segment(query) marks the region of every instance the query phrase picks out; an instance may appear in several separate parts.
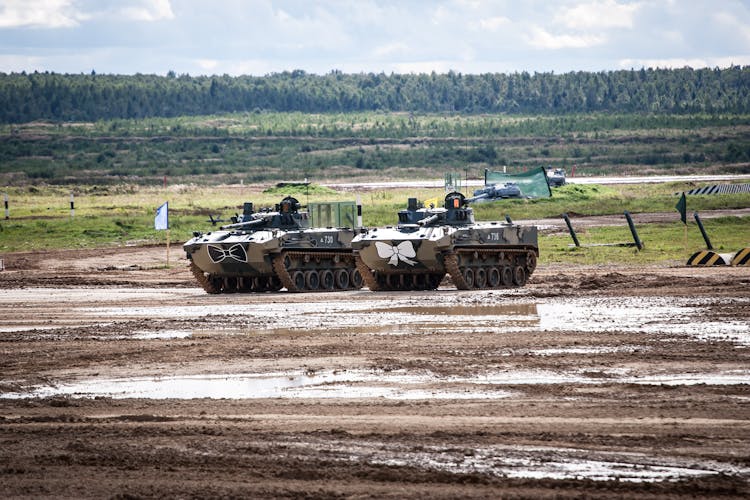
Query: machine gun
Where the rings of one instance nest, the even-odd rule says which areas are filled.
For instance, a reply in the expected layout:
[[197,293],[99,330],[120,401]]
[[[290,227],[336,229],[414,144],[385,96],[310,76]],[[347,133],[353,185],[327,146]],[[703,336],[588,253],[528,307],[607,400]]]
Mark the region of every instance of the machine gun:
[[258,218],[254,218],[250,220],[231,224],[222,226],[219,228],[223,230],[232,229],[239,229],[244,230],[253,228],[265,225],[272,219],[275,214],[273,212],[268,214],[264,214]]
[[498,199],[513,198],[521,198],[522,194],[520,189],[517,184],[513,182],[491,185],[475,191],[473,197],[465,199],[467,203],[471,203],[481,201],[489,201]]

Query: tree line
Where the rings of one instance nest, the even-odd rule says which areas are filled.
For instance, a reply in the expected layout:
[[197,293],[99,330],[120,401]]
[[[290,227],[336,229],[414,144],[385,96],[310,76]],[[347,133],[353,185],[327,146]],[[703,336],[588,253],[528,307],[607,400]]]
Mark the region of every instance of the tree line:
[[221,76],[157,75],[61,74],[46,72],[0,74],[0,123],[22,123],[41,119],[59,121],[88,121],[266,111],[315,113],[371,111],[443,113],[503,113],[554,114],[600,112],[635,113],[750,113],[750,66],[733,66],[725,69],[647,69],[600,72],[484,74],[476,75],[453,72],[442,74],[346,74],[336,71],[321,76],[298,70],[262,76]]

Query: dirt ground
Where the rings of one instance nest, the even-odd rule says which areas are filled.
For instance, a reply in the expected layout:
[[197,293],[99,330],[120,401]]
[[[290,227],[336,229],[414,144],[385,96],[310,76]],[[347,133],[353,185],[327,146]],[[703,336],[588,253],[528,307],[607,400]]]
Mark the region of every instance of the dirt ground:
[[541,266],[522,290],[456,291],[447,283],[436,292],[272,294],[207,295],[194,284],[180,251],[172,247],[171,268],[164,267],[164,247],[4,254],[6,270],[0,273],[0,490],[3,497],[139,497],[619,498],[750,497],[750,268],[624,267]]

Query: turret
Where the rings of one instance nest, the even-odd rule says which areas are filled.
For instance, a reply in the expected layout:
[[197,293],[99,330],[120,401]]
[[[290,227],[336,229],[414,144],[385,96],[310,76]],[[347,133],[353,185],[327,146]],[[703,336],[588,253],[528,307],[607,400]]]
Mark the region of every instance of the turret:
[[[309,227],[307,212],[299,212],[300,205],[299,201],[295,198],[287,196],[281,202],[277,204],[274,211],[264,211],[253,213],[253,204],[248,202],[244,203],[242,220],[232,224],[221,226],[221,230],[252,230],[266,227],[273,228],[298,229]],[[232,220],[237,221],[237,217],[233,217]]]
[[247,221],[240,222],[222,226],[220,227],[222,230],[235,229],[247,229],[256,228],[267,224],[272,218],[272,216],[260,216],[262,217],[252,219]]

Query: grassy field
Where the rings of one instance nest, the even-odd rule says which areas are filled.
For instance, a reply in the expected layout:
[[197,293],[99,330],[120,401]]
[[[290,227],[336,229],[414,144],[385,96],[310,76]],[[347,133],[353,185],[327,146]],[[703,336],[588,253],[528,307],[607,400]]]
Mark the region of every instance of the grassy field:
[[486,168],[495,169],[505,166],[514,173],[542,166],[576,168],[581,175],[635,175],[689,173],[750,173],[750,115],[670,114],[621,114],[599,113],[549,116],[381,113],[267,113],[263,112],[189,117],[73,123],[37,122],[0,126],[0,184],[13,185],[33,184],[39,181],[58,185],[139,183],[152,184],[167,175],[171,182],[201,182],[209,185],[307,179],[321,180],[438,177],[460,165],[460,169],[478,177]]
[[[211,231],[208,215],[226,218],[241,211],[243,201],[253,201],[256,207],[272,206],[289,193],[303,202],[355,200],[356,193],[335,191],[316,185],[312,189],[276,188],[265,189],[242,185],[220,186],[174,185],[165,189],[132,185],[81,187],[75,190],[75,216],[70,217],[70,190],[57,187],[21,187],[8,189],[11,219],[0,221],[0,253],[53,249],[152,244],[165,243],[166,233],[152,228],[156,208],[168,200],[170,208],[170,239],[175,246],[191,237],[193,231]],[[622,214],[625,209],[635,214],[649,212],[674,212],[674,223],[648,225],[637,228],[646,248],[639,253],[632,248],[606,247],[570,248],[571,238],[566,234],[545,234],[540,237],[540,262],[596,263],[619,262],[637,263],[682,262],[694,251],[703,248],[704,243],[694,222],[689,224],[687,249],[684,244],[683,227],[674,208],[678,198],[675,194],[691,188],[693,184],[663,184],[602,186],[570,184],[555,191],[552,199],[504,201],[477,205],[475,211],[477,220],[502,220],[506,214],[517,220],[558,217],[565,212],[578,215]],[[404,208],[408,197],[416,197],[421,200],[444,196],[443,189],[390,189],[362,192],[364,225],[379,226],[395,224],[397,210]],[[750,245],[750,217],[728,217],[704,221],[714,246],[721,252],[731,252]],[[750,207],[750,194],[688,197],[688,211]],[[583,243],[604,243],[633,241],[624,220],[622,227],[606,227],[578,231]]]

